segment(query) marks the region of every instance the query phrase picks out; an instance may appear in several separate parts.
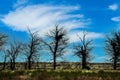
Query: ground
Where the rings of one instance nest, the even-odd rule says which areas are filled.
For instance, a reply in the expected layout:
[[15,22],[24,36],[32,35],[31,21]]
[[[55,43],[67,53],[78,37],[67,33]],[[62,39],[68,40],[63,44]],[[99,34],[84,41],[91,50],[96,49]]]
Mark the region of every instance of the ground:
[[12,71],[10,70],[6,70],[0,71],[0,80],[120,80],[120,70],[77,70],[79,69],[73,70],[68,69],[64,70],[16,70]]

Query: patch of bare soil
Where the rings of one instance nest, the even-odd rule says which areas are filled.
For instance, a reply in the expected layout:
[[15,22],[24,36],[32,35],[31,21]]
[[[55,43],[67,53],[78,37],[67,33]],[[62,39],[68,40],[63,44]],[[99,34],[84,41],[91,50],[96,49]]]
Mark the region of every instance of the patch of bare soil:
[[15,79],[20,80],[29,80],[31,78],[27,75],[18,75],[20,76],[16,76]]

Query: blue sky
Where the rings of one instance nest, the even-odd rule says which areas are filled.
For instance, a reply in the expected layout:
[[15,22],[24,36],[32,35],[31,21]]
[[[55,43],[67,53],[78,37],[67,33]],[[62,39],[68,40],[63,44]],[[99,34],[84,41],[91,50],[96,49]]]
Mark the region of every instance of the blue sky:
[[[105,56],[106,58],[105,52],[103,47],[104,45],[104,36],[108,33],[115,30],[119,30],[120,28],[120,0],[0,0],[0,31],[7,33],[10,37],[10,38],[14,37],[19,39],[25,42],[27,42],[27,27],[28,27],[33,31],[39,31],[40,36],[43,37],[48,30],[54,27],[55,24],[59,23],[63,26],[68,30],[68,35],[70,38],[70,43],[72,43],[78,41],[77,35],[75,34],[80,34],[78,35],[82,36],[82,31],[84,30],[89,33],[88,34],[87,38],[89,39],[93,39],[94,41],[93,45],[94,47],[94,51],[93,49],[92,54],[96,57],[91,61],[94,62],[101,62],[105,61]],[[70,56],[65,58],[69,61],[78,61],[77,57],[73,58],[73,54],[70,52],[68,53],[66,53],[65,56]],[[44,61],[47,60],[45,57],[47,55],[43,55],[45,56],[40,59]]]

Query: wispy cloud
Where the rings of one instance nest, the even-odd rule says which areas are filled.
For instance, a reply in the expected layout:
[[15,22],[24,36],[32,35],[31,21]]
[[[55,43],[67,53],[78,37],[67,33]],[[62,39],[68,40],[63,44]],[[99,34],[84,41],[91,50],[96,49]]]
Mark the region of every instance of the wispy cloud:
[[119,9],[117,8],[119,8],[117,4],[111,4],[113,5],[109,5],[108,9],[109,7],[109,9],[115,11]]
[[79,6],[54,6],[38,5],[31,5],[33,6],[29,6],[22,8],[18,8],[14,11],[9,11],[11,12],[6,15],[5,14],[1,20],[1,21],[7,25],[9,25],[12,29],[19,30],[24,30],[22,31],[26,30],[27,25],[28,26],[32,29],[44,29],[54,25],[57,23],[60,23],[65,26],[68,26],[69,23],[70,24],[72,25],[69,25],[69,29],[70,28],[82,27],[86,25],[87,24],[85,18],[84,20],[84,16],[81,14],[70,14],[71,12],[75,12],[74,11],[79,9]]
[[[69,34],[69,37],[70,37],[70,42],[77,42],[78,41],[81,40],[78,38],[81,37],[81,38],[83,37],[83,31],[79,31],[79,32],[73,32]],[[103,38],[104,36],[102,33],[95,33],[95,32],[86,32],[88,34],[86,35],[86,39],[96,39],[96,38]],[[78,37],[78,36],[80,36]]]
[[111,18],[111,20],[116,22],[120,22],[120,16],[115,17]]
[[40,30],[41,33],[45,33],[46,31],[52,27],[54,27],[55,24],[59,23],[66,27],[69,30],[74,29],[79,27],[80,28],[86,27],[90,23],[90,19],[88,18],[84,18],[86,17],[82,14],[75,14],[72,12],[79,10],[80,10],[80,6],[60,6],[44,5],[31,5],[24,7],[20,7],[16,8],[16,10],[15,11],[11,11],[6,15],[2,16],[2,18],[0,20],[4,23],[10,27],[15,30],[22,31],[26,31],[27,26],[28,27],[32,30]]
[[[80,10],[80,6],[60,6],[44,5],[28,5],[30,6],[22,7],[18,7],[15,11],[11,11],[6,15],[2,16],[2,18],[0,20],[4,23],[11,28],[15,30],[22,31],[26,31],[28,26],[32,31],[36,31],[36,30],[40,32],[40,36],[44,36],[45,33],[49,31],[48,30],[54,27],[55,25],[55,24],[59,23],[63,26],[68,29],[69,33],[70,41],[70,42],[77,41],[78,41],[78,38],[76,34],[80,34],[80,36],[82,36],[82,32],[70,32],[73,29],[80,28],[84,28],[91,24],[91,19],[87,18],[82,14],[73,14],[72,12],[79,10]],[[101,38],[102,36],[101,34],[92,32],[89,32],[87,38]]]

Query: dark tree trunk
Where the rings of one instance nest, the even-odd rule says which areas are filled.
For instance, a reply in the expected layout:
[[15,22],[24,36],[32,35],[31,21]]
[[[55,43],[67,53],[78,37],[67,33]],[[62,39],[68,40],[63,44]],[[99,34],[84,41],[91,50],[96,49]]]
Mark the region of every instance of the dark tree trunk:
[[56,67],[56,56],[58,45],[58,41],[56,41],[56,44],[53,56],[54,61],[53,68],[55,71]]
[[27,62],[25,62],[25,64],[24,68],[27,69]]
[[55,71],[56,67],[56,54],[55,52],[53,56],[54,58],[53,68]]
[[4,70],[6,66],[6,56],[4,59],[3,66],[2,70]]
[[28,69],[31,69],[31,59],[29,55],[28,60]]
[[13,71],[15,68],[15,59],[13,59]]
[[13,62],[14,61],[10,60],[10,69],[13,70]]
[[83,55],[82,58],[82,69],[86,69],[87,64],[86,63],[86,55]]
[[6,66],[6,62],[4,60],[3,65],[2,71],[3,70],[4,70]]
[[115,56],[113,65],[113,69],[116,70],[117,68],[117,56]]
[[116,53],[117,55],[116,47],[117,46],[113,45],[114,55],[113,65],[113,69],[116,70],[117,66],[117,57]]

